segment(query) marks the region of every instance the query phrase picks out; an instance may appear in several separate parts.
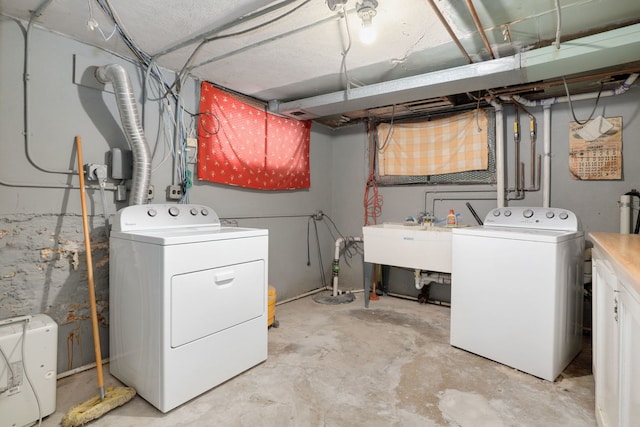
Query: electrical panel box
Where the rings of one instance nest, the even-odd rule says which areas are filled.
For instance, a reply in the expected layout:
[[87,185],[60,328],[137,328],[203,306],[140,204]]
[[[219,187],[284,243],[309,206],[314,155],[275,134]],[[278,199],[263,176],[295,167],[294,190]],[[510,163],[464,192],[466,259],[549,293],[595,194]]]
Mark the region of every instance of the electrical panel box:
[[131,179],[133,175],[133,154],[131,150],[125,150],[118,148],[112,148],[109,154],[109,157],[111,169],[111,178],[115,180]]
[[0,320],[0,349],[2,350],[0,360],[0,427],[31,425],[38,422],[39,418],[55,413],[56,401],[56,380],[58,325],[48,316],[43,314]]

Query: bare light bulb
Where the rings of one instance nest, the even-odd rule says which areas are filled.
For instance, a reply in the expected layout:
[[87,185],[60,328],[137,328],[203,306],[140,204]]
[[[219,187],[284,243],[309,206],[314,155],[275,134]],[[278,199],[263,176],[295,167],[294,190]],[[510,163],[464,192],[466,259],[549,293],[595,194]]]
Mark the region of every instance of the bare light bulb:
[[362,0],[362,3],[356,3],[356,12],[358,16],[362,21],[362,26],[360,34],[360,39],[363,44],[370,44],[374,42],[376,38],[376,32],[372,24],[372,19],[376,16],[377,12],[376,9],[378,5],[377,0]]
[[377,34],[372,24],[372,20],[370,19],[363,19],[362,26],[360,33],[360,39],[363,44],[371,45],[376,39]]

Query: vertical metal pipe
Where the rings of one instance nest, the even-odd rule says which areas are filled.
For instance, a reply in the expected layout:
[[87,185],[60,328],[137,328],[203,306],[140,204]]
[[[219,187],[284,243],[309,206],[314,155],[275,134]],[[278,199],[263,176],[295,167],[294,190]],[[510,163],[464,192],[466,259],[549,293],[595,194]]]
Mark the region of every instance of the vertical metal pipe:
[[513,126],[514,136],[514,186],[516,198],[520,197],[521,182],[520,180],[521,174],[520,151],[520,129],[519,110],[517,105],[515,105],[514,114],[514,122]]
[[493,103],[496,116],[496,171],[497,197],[497,207],[505,207],[505,179],[504,156],[504,114],[502,105],[497,103]]
[[551,170],[551,106],[545,104],[543,107],[543,124],[544,128],[543,149],[544,160],[543,175],[543,207],[550,207],[550,186],[551,176],[550,178]]
[[631,220],[632,202],[631,195],[621,195],[619,204],[620,208],[620,228],[619,230],[621,234],[627,234],[631,233]]
[[530,161],[531,172],[530,173],[531,187],[536,187],[536,167],[535,169],[536,164],[535,160],[536,158],[535,154],[536,148],[536,141],[535,120],[532,118],[530,118]]

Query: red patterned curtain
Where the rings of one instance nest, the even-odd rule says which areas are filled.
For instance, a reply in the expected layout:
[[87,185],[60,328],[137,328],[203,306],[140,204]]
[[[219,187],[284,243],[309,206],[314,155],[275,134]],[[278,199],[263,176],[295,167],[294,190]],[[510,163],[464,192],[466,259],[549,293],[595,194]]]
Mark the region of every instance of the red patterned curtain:
[[310,187],[310,176],[309,155],[311,122],[294,120],[274,115],[246,103],[204,81],[201,86],[200,118],[199,123],[198,179],[255,189],[274,190],[305,189]]

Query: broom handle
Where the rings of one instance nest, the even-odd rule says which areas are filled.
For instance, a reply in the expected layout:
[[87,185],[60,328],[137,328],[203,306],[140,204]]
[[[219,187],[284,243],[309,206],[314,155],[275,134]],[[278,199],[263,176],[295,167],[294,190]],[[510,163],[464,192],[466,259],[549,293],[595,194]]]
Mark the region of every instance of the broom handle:
[[98,324],[95,289],[92,263],[91,246],[86,205],[82,152],[82,144],[80,136],[76,136],[75,139],[77,150],[78,167],[82,213],[84,237],[86,256],[87,272],[89,292],[90,306],[94,345],[96,361],[96,367],[100,392],[101,401],[104,400],[104,381],[102,367],[102,362]]

